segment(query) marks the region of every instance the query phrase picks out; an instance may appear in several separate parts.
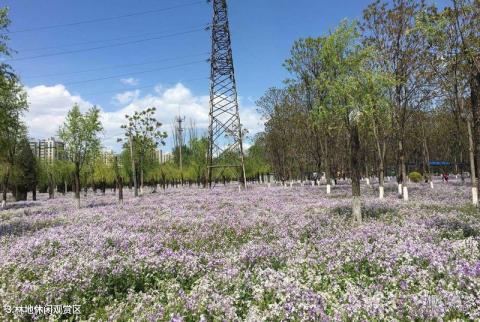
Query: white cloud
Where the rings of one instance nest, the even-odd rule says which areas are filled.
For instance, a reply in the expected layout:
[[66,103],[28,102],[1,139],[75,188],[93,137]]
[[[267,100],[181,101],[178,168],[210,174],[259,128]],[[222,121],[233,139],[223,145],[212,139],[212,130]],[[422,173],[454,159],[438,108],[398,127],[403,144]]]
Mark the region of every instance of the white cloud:
[[117,94],[114,98],[116,102],[123,105],[129,103],[138,97],[140,93],[140,90],[136,90],[134,91],[126,91],[122,93]]
[[134,86],[139,84],[139,79],[133,78],[125,78],[120,80],[123,84],[128,85]]
[[62,124],[68,112],[76,102],[83,112],[93,105],[87,101],[83,100],[80,96],[73,95],[66,89],[64,85],[59,84],[54,86],[47,86],[41,85],[30,88],[26,86],[26,91],[28,96],[29,106],[29,110],[26,114],[26,123],[29,129],[30,136],[37,138],[42,138],[56,135],[60,125]]
[[[156,107],[156,118],[163,123],[162,129],[170,136],[174,117],[180,114],[186,117],[188,125],[190,118],[194,120],[199,133],[205,132],[208,127],[209,96],[196,96],[184,84],[179,83],[172,87],[156,86],[153,93],[141,96],[139,91],[127,91],[114,96],[117,105],[123,106],[114,111],[106,111],[102,110],[101,119],[104,129],[103,143],[107,148],[118,150],[120,145],[116,142],[118,137],[122,137],[122,131],[120,127],[125,121],[125,115],[151,107]],[[63,85],[47,86],[42,85],[26,89],[29,95],[30,110],[26,115],[26,120],[31,136],[37,138],[42,138],[55,135],[59,127],[63,122],[68,111],[74,103],[78,103],[83,111],[94,105],[78,96],[72,95]],[[249,137],[262,130],[263,126],[259,115],[253,106],[243,106],[240,100],[241,121],[244,127],[249,129]],[[167,147],[171,146],[171,140],[169,136]]]

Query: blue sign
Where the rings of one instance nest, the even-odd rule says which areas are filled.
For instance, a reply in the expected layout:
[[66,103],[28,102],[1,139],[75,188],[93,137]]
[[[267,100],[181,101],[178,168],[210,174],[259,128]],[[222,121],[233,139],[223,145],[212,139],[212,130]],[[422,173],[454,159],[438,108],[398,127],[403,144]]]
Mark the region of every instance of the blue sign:
[[449,166],[450,164],[450,162],[444,161],[430,161],[430,166]]

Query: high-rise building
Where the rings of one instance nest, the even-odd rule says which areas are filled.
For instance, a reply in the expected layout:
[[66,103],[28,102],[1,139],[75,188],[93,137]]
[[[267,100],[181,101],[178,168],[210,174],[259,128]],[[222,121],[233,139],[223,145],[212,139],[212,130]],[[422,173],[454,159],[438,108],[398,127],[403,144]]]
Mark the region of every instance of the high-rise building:
[[52,162],[55,160],[60,160],[65,159],[65,147],[63,142],[58,140],[53,137],[49,138],[40,140],[36,140],[30,139],[30,146],[34,155],[40,160],[46,162]]
[[101,153],[101,157],[105,165],[111,165],[114,161],[115,154],[114,153],[112,150],[103,150]]
[[156,151],[155,159],[161,164],[163,164],[168,162],[171,160],[173,160],[173,153],[169,153],[165,152],[160,149]]

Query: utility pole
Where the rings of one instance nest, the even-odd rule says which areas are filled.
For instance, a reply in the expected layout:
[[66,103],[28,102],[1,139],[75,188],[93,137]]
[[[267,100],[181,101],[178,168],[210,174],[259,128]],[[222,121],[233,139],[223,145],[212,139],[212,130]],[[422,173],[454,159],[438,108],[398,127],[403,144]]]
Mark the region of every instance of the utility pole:
[[[242,138],[243,134],[239,114],[239,110],[234,72],[233,59],[226,0],[212,0],[213,5],[212,44],[211,56],[210,61],[211,65],[210,88],[210,105],[208,137],[207,166],[207,179],[210,187],[212,187],[212,179],[215,169],[220,170],[220,173],[216,172],[216,176],[221,176],[226,168],[233,167],[239,169],[242,180],[242,184],[246,189],[246,181]],[[227,159],[233,159],[229,156],[235,156],[232,161]]]
[[179,147],[179,158],[181,177],[181,181],[182,187],[184,182],[183,175],[182,151],[183,141],[183,129],[182,124],[185,120],[185,117],[178,116],[176,119],[177,124],[178,122],[177,132]]

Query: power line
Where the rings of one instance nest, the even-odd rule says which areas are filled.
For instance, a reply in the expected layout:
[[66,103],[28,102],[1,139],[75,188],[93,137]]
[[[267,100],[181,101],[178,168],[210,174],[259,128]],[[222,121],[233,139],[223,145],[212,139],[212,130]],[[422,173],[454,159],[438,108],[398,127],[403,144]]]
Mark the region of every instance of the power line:
[[201,56],[208,55],[210,52],[206,52],[198,54],[183,56],[178,57],[166,58],[158,60],[154,60],[146,62],[130,64],[114,65],[107,66],[103,67],[89,69],[69,72],[57,73],[48,74],[31,76],[27,77],[22,77],[22,79],[31,79],[49,77],[61,76],[78,74],[91,72],[98,71],[113,69],[130,67],[137,66],[146,65],[160,62],[176,60]]
[[63,83],[63,85],[69,85],[85,83],[110,79],[134,75],[144,74],[158,71],[171,69],[188,66],[196,64],[203,62],[203,63],[207,61],[208,60],[198,60],[200,61],[196,61],[170,66],[147,70],[135,72],[126,73],[114,75],[98,78],[83,80]]
[[150,10],[138,12],[116,16],[101,18],[79,21],[70,23],[53,25],[36,27],[34,28],[30,28],[19,30],[10,31],[9,34],[23,33],[28,32],[44,30],[55,29],[59,28],[70,27],[84,24],[88,24],[114,20],[119,19],[150,14],[159,12],[168,11],[180,8],[182,8],[199,4],[204,3],[203,1],[197,1],[180,5]]
[[[141,34],[126,36],[106,39],[98,40],[94,40],[82,42],[79,42],[67,45],[50,46],[44,47],[31,48],[21,49],[17,51],[22,53],[35,51],[39,51],[53,49],[58,49],[75,47],[77,46],[97,43],[108,42],[134,38],[147,36],[158,35],[164,33],[165,31],[163,32],[145,33]],[[191,27],[194,28],[198,28],[203,27],[208,25],[208,23],[205,24],[199,27]]]
[[107,48],[117,47],[127,45],[133,44],[155,40],[172,37],[188,34],[200,31],[203,31],[207,28],[200,28],[196,29],[186,31],[170,34],[165,35],[157,37],[154,37],[143,39],[114,44],[100,46],[87,48],[68,51],[60,52],[49,54],[45,54],[33,56],[16,58],[12,59],[4,60],[8,62],[28,60],[49,57],[65,55],[96,50]]

